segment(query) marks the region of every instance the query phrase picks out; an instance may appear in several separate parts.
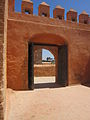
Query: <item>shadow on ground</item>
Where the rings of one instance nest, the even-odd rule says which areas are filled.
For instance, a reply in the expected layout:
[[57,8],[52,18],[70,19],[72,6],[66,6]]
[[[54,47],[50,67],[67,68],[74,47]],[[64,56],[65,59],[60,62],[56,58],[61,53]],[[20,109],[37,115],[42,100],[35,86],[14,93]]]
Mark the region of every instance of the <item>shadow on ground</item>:
[[39,89],[50,88],[59,88],[61,86],[59,84],[53,83],[37,83],[39,84],[35,84],[34,87],[35,89]]
[[90,87],[90,83],[86,83],[81,85],[84,85],[82,86]]

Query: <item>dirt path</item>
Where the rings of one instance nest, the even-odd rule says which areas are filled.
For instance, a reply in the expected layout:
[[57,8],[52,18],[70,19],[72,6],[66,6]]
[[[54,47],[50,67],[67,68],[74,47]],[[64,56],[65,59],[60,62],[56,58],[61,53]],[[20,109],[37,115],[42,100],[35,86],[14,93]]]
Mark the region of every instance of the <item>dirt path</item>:
[[63,88],[56,88],[50,89],[52,88],[37,89],[33,91],[13,91],[9,89],[8,88],[9,102],[9,108],[8,119],[6,120],[90,120],[90,88],[84,86],[78,85],[76,86],[69,87]]

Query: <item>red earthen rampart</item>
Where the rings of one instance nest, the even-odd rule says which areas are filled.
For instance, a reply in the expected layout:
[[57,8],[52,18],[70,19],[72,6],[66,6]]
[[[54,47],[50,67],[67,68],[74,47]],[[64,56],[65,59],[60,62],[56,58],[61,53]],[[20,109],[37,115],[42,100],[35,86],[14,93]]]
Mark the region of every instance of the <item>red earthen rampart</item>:
[[[14,13],[10,13],[8,17],[8,30],[7,53],[7,73],[8,87],[15,89],[28,89],[28,43],[31,42],[45,44],[53,44],[58,46],[66,44],[68,47],[68,83],[69,85],[81,83],[90,82],[90,70],[89,66],[90,62],[90,25],[86,24],[82,24],[74,22],[54,19],[40,16],[26,15],[27,14],[16,13],[12,12]],[[55,66],[58,66],[58,61],[56,63],[57,65]],[[58,49],[57,52],[58,54]]]

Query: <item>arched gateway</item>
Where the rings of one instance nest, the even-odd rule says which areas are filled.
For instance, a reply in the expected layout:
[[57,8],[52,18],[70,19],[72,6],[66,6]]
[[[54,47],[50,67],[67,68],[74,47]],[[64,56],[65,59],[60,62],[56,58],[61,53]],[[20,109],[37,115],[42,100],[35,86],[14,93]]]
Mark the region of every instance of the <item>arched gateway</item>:
[[68,85],[68,46],[65,42],[64,39],[56,35],[48,34],[40,34],[36,35],[30,39],[30,42],[28,44],[28,88],[32,90],[33,88],[34,90],[34,48],[35,46],[39,46],[41,47],[45,46],[55,55],[56,63],[56,83],[57,83],[61,86],[63,87]]

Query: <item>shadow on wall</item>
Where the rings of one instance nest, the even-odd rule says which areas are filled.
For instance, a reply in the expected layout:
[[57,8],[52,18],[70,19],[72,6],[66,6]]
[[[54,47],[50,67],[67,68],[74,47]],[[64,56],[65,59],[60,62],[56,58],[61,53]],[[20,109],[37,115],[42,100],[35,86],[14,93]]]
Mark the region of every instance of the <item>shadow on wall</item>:
[[83,77],[85,78],[85,82],[81,84],[86,85],[90,87],[90,55],[88,61],[88,62],[86,66],[84,76]]

